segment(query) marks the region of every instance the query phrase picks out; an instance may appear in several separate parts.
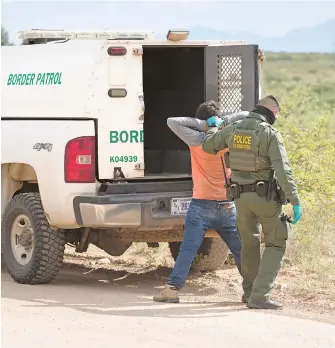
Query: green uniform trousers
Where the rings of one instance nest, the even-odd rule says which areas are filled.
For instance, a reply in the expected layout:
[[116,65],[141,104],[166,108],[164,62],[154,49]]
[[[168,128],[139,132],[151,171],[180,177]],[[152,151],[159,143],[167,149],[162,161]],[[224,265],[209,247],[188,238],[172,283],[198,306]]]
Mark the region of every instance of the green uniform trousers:
[[[241,271],[243,278],[243,288],[246,296],[253,300],[260,301],[268,299],[269,294],[273,287],[275,279],[281,266],[282,261],[286,248],[286,242],[288,238],[290,226],[287,221],[281,221],[280,217],[282,213],[282,206],[273,200],[269,201],[255,193],[242,193],[238,199],[235,199],[235,203],[237,212],[237,228],[239,232],[242,246],[241,253]],[[261,225],[264,235],[265,249],[261,258],[260,247],[260,241]]]

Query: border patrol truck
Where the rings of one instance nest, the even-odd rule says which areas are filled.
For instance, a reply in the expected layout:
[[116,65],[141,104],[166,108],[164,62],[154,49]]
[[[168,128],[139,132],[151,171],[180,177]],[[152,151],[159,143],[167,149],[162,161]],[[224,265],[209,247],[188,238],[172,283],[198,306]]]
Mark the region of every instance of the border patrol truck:
[[[168,242],[173,258],[177,257],[183,236],[184,217],[192,195],[190,156],[187,146],[168,129],[166,122],[168,117],[193,116],[198,105],[207,100],[218,101],[222,112],[227,114],[242,110],[252,110],[259,97],[260,86],[259,75],[263,55],[258,46],[240,41],[188,41],[189,31],[170,30],[165,40],[155,40],[152,32],[87,32],[56,30],[27,30],[19,32],[23,45],[2,47],[1,188],[2,240],[2,258],[12,278],[19,283],[37,284],[50,282],[57,274],[61,266],[66,243],[80,253],[86,252],[90,242],[113,256],[120,256],[135,242]],[[198,252],[203,256],[198,266],[203,270],[214,270],[224,262],[228,252],[226,245],[210,230]]]

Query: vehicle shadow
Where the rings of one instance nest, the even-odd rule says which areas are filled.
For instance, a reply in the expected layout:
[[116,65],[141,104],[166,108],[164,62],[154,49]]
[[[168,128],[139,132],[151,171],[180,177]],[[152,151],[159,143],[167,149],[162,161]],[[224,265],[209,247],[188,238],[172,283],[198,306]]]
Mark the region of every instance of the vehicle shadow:
[[224,300],[213,301],[210,296],[216,294],[217,290],[203,284],[197,285],[187,284],[181,294],[181,304],[169,304],[153,302],[152,297],[164,284],[161,279],[167,277],[172,269],[165,267],[160,267],[154,270],[146,271],[140,274],[123,271],[100,269],[92,271],[82,267],[78,267],[74,270],[65,264],[57,278],[52,283],[43,285],[26,285],[15,283],[6,271],[2,271],[2,298],[23,301],[20,305],[25,308],[33,307],[43,308],[41,307],[55,308],[64,307],[90,314],[118,316],[149,317],[188,318],[225,316],[232,311],[242,311],[247,310],[246,306],[231,296]]

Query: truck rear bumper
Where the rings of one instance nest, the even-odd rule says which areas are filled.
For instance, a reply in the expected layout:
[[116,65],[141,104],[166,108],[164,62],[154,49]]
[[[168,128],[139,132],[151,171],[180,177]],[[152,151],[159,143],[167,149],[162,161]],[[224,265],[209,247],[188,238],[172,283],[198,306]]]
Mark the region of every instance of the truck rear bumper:
[[73,203],[76,220],[78,225],[83,227],[102,228],[130,227],[143,229],[164,228],[172,228],[176,226],[183,226],[185,217],[183,215],[179,216],[171,216],[171,198],[192,198],[192,191],[184,191],[182,192],[177,192],[121,194],[114,194],[99,196],[100,195],[90,196],[79,196],[75,197]]

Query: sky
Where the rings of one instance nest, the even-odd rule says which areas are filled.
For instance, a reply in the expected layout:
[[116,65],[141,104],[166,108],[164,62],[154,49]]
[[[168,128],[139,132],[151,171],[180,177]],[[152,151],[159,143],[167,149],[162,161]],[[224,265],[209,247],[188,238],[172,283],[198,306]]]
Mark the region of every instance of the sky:
[[187,29],[193,26],[205,26],[218,30],[234,32],[245,31],[265,36],[282,36],[291,31],[304,27],[313,27],[335,18],[335,1],[298,1],[294,2],[269,0],[265,1],[211,1],[195,2],[155,1],[145,2],[124,0],[119,2],[113,1],[68,1],[60,0],[56,1],[42,0],[38,1],[16,0],[2,0],[1,22],[9,32],[11,41],[17,44],[16,31],[27,29],[42,29],[105,30],[149,30],[164,33],[173,28]]

